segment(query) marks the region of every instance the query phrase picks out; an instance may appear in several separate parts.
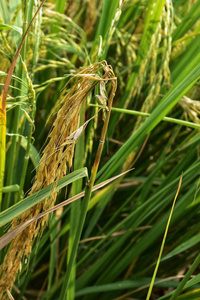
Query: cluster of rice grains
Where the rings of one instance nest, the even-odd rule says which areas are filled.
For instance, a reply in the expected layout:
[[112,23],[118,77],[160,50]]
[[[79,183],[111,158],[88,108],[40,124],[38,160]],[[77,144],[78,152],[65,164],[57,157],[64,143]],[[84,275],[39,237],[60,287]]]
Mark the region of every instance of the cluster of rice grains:
[[[139,95],[145,82],[148,82],[149,90],[140,110],[147,113],[151,111],[159,100],[159,93],[163,84],[170,85],[170,76],[169,63],[171,52],[171,44],[172,22],[171,16],[172,14],[172,6],[167,0],[163,9],[160,20],[157,25],[155,32],[151,37],[151,41],[150,46],[147,53],[141,62],[139,71],[138,76],[132,88],[131,98]],[[135,151],[133,151],[128,157],[123,166],[123,171],[129,169],[135,156]],[[138,117],[133,132],[135,132],[141,125],[145,119],[144,117]],[[130,99],[129,97],[125,105],[127,107],[129,103]],[[160,51],[160,58],[157,56]]]
[[[88,94],[92,91],[96,84],[102,81],[106,83],[110,78],[113,73],[112,69],[104,60],[103,62],[94,64],[86,68],[74,76],[79,78],[75,85],[71,89],[61,102],[61,107],[54,122],[50,133],[47,140],[47,145],[43,151],[35,181],[30,192],[31,195],[46,186],[54,182],[50,197],[39,203],[24,213],[19,217],[13,220],[11,229],[15,228],[16,226],[46,210],[54,205],[57,194],[54,190],[58,180],[67,173],[67,169],[71,168],[74,152],[74,148],[79,134],[81,134],[85,126],[78,128],[79,124],[79,117],[81,105]],[[11,291],[18,272],[21,267],[21,261],[23,256],[27,257],[31,251],[33,243],[38,233],[42,231],[47,221],[48,215],[41,220],[33,223],[23,231],[12,241],[2,264],[0,267],[0,273],[1,277],[0,282],[0,299],[7,299],[8,296],[6,292]],[[101,76],[99,76],[100,73],[105,73]]]

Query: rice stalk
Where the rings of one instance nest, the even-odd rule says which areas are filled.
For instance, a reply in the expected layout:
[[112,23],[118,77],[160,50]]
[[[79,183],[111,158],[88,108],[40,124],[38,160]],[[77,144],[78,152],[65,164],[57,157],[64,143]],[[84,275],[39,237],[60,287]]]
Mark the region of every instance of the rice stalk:
[[[13,220],[11,227],[11,230],[20,224],[46,210],[50,208],[54,205],[56,199],[57,193],[55,189],[58,180],[68,172],[72,165],[75,145],[79,136],[83,130],[79,132],[78,129],[79,117],[81,105],[88,94],[95,86],[98,82],[103,81],[107,82],[109,79],[109,71],[106,71],[107,65],[105,61],[100,63],[96,63],[83,70],[74,76],[81,77],[61,102],[61,107],[53,124],[52,129],[48,136],[47,145],[43,151],[35,181],[29,194],[32,194],[38,191],[45,186],[54,183],[54,187],[49,198],[36,205],[29,210],[25,212],[19,217]],[[28,257],[31,251],[33,243],[38,234],[43,231],[48,219],[48,215],[40,221],[33,223],[12,241],[3,263],[0,267],[1,280],[0,283],[0,299],[6,299],[6,289],[11,291],[16,277],[21,267],[21,261],[23,256]],[[99,72],[105,69],[105,74],[100,77]]]

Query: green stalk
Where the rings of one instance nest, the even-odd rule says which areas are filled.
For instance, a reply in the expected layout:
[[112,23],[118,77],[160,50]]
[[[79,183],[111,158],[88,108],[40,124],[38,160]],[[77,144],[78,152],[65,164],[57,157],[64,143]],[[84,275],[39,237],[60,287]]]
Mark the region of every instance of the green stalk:
[[[35,24],[34,41],[34,48],[32,64],[32,68],[30,76],[30,78],[33,82],[34,76],[34,70],[35,70],[39,55],[40,39],[40,30],[42,18],[40,12],[37,16]],[[39,6],[40,2],[39,0],[38,0],[34,2],[36,2],[37,7]],[[33,17],[31,16],[33,15],[29,15],[30,20]],[[33,7],[30,7],[30,11],[31,9]],[[30,14],[30,12],[28,13]]]
[[[27,144],[24,158],[24,162],[22,172],[20,183],[20,189],[18,195],[18,201],[22,199],[23,197],[23,191],[26,175],[29,160],[31,147],[31,141],[34,128],[34,123],[29,121],[29,127],[27,140]],[[33,63],[32,68],[31,79],[33,80],[34,75],[34,71],[33,71],[36,65],[38,57],[38,53],[40,36],[39,34],[40,28],[41,19],[39,13],[37,16],[36,22],[35,33],[35,37],[34,44],[35,46],[33,54]],[[30,101],[30,107],[32,108],[31,115],[30,113],[31,120],[35,120],[36,106],[35,93],[32,86],[30,87],[32,93]],[[32,7],[33,10],[32,2],[31,4],[30,2],[31,6],[28,11],[29,14],[28,17],[30,19],[32,18],[31,11],[30,11]],[[20,147],[21,142],[21,138],[19,144]]]
[[[23,197],[23,189],[26,176],[27,169],[29,160],[31,145],[31,140],[34,127],[33,123],[29,121],[29,127],[27,141],[27,145],[24,158],[24,162],[22,172],[20,183],[20,187],[17,199],[17,201],[21,200]],[[31,87],[32,96],[30,102],[30,106],[32,109],[30,117],[33,121],[35,119],[36,107],[35,98],[35,94]],[[37,61],[37,56],[38,56],[37,52],[38,48],[38,40],[39,38],[37,34],[36,35],[36,40],[34,44],[35,46],[35,50],[33,54],[33,66],[32,70],[35,66]],[[30,19],[32,18],[31,9],[33,9],[33,4],[34,3],[30,2],[30,6],[28,10],[26,7],[26,13],[25,15]],[[23,62],[25,58],[25,52],[24,52],[26,48],[26,40],[23,49],[22,48],[24,57]],[[19,141],[18,147],[20,147],[21,143],[21,137]],[[39,18],[39,15],[36,17]],[[22,135],[24,131],[25,130],[23,130]],[[26,28],[23,29],[26,30]],[[32,72],[31,76],[33,74]]]
[[[8,186],[12,185],[13,181],[13,176],[15,161],[16,146],[17,140],[17,135],[16,135],[18,127],[18,123],[20,111],[20,109],[18,105],[15,110],[14,121],[13,129],[13,133],[15,133],[16,134],[12,136],[11,141],[11,146],[10,151],[8,155],[7,161],[9,161],[9,168],[7,168],[7,172],[6,185]],[[10,198],[11,194],[9,193],[7,193],[2,204],[2,210],[4,210],[9,207]]]
[[[17,148],[17,140],[18,126],[20,115],[20,105],[17,105],[14,112],[14,121],[12,133],[14,133],[14,134],[11,139],[11,141],[12,141],[10,150],[7,161],[9,162],[8,174],[7,176],[6,185],[9,185],[8,186],[13,184],[15,163],[18,161],[18,154],[20,145],[19,143]],[[26,0],[23,7],[24,11],[23,30],[23,36],[24,36],[27,29],[27,0]],[[3,210],[9,207],[11,193],[7,193],[4,200],[3,205]],[[24,40],[24,45],[23,43],[21,54],[23,62],[24,60],[25,62],[26,50],[26,45],[27,35]],[[21,64],[20,63],[18,73],[18,77],[23,79],[24,74],[23,69]],[[23,87],[22,82],[18,83],[17,82],[17,86],[20,90],[22,93]]]
[[[24,158],[24,162],[22,172],[20,183],[20,187],[18,197],[18,201],[22,199],[23,197],[23,189],[26,176],[27,169],[29,160],[31,145],[31,140],[34,127],[33,123],[29,122],[29,129],[27,142],[27,146]],[[31,119],[34,120],[35,116],[36,109],[35,100],[36,99],[32,98],[31,103],[32,108],[32,112]]]
[[[195,123],[182,120],[169,117],[163,117],[162,121],[167,121],[165,122],[173,123],[184,126],[200,130],[200,124]],[[113,107],[110,109],[115,112],[122,113],[139,116],[148,117],[151,115],[151,114],[138,111],[126,109],[119,108]],[[89,106],[93,106],[101,108],[103,108],[103,106],[94,104],[89,104]]]
[[152,278],[147,295],[146,300],[148,300],[150,299],[153,287],[156,277],[157,273],[160,263],[162,255],[164,248],[165,242],[166,240],[169,227],[173,212],[175,205],[180,189],[182,181],[182,174],[181,176],[178,187],[174,200],[172,206],[165,230],[164,235],[161,246],[158,258],[154,272]]
[[3,187],[2,191],[3,193],[18,192],[19,190],[19,185],[15,184],[16,185],[7,186]]
[[70,276],[72,269],[77,253],[78,247],[82,232],[86,217],[89,201],[91,197],[92,191],[98,168],[103,148],[103,143],[104,145],[107,130],[110,117],[113,98],[115,94],[116,85],[112,89],[108,104],[108,109],[109,109],[106,115],[106,117],[102,130],[101,137],[99,141],[99,145],[97,151],[96,157],[91,172],[90,180],[87,182],[86,187],[85,194],[82,205],[81,210],[81,214],[77,230],[72,249],[72,251],[67,268],[67,271],[65,275],[60,296],[60,299],[63,300],[65,299],[69,283]]
[[49,221],[49,228],[53,229],[50,234],[50,254],[49,265],[48,282],[47,290],[50,291],[52,286],[53,278],[54,273],[56,264],[56,253],[57,239],[56,241],[57,233],[57,227],[55,226],[57,219],[56,221],[56,217],[55,212],[53,212],[51,217]]

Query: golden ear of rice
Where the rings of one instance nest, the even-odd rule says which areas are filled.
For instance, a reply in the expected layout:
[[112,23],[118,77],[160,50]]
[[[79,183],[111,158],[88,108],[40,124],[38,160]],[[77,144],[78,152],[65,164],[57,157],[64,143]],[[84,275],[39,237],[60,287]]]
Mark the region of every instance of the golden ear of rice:
[[[82,102],[95,85],[102,80],[107,80],[106,77],[110,75],[105,73],[101,78],[98,74],[100,70],[106,70],[105,66],[107,62],[103,61],[103,62],[94,64],[76,74],[75,77],[81,77],[67,95],[63,99],[61,102],[61,107],[53,124],[52,129],[47,138],[47,145],[43,151],[35,181],[30,192],[31,195],[44,187],[52,183],[55,183],[49,198],[34,206],[29,210],[25,212],[19,217],[13,220],[11,230],[21,223],[37,215],[41,212],[53,206],[55,202],[57,194],[54,190],[58,180],[66,174],[68,169],[72,166],[74,151],[76,140],[71,140],[69,139],[78,128],[80,110]],[[11,291],[17,275],[20,270],[21,262],[22,257],[30,254],[34,240],[38,235],[39,231],[42,232],[49,216],[45,216],[42,221],[38,221],[32,224],[15,238],[11,243],[3,263],[0,267],[0,299],[7,299],[7,290]]]

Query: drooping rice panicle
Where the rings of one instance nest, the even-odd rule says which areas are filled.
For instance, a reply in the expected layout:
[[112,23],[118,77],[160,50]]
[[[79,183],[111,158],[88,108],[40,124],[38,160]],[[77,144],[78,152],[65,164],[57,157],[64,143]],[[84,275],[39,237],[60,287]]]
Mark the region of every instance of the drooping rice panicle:
[[[106,70],[106,63],[105,61],[101,63],[96,63],[88,67],[77,73],[75,77],[81,77],[74,85],[61,102],[61,107],[53,124],[52,129],[47,138],[47,144],[43,152],[35,179],[34,183],[29,194],[33,194],[49,184],[54,183],[53,186],[50,197],[39,203],[27,211],[23,213],[20,217],[13,220],[11,228],[12,229],[26,220],[35,216],[53,206],[55,202],[57,194],[54,189],[58,180],[66,174],[70,170],[73,161],[74,149],[78,136],[75,137],[73,133],[77,131],[80,111],[82,103],[88,94],[92,91],[96,84],[102,81],[108,82],[109,78],[109,72],[105,72],[101,77],[97,74],[101,71]],[[21,265],[21,260],[24,255],[27,257],[31,251],[34,240],[38,235],[39,231],[43,231],[44,226],[47,222],[48,216],[45,216],[41,222],[36,222],[32,224],[20,234],[12,241],[3,263],[0,267],[1,280],[0,283],[0,296],[2,300],[7,297],[5,293],[7,289],[11,290],[16,277]]]

